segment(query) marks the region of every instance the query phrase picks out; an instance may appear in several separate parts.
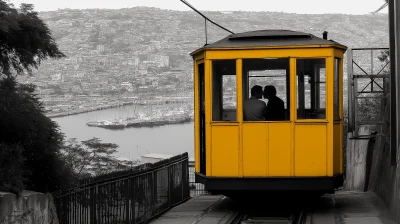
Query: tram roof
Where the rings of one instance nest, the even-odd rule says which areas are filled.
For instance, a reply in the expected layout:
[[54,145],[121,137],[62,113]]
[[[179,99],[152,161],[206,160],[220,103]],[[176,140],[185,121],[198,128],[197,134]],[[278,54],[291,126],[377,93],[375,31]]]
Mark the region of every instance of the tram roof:
[[199,50],[203,49],[222,48],[254,47],[260,47],[264,46],[268,47],[277,46],[290,46],[313,45],[331,45],[333,44],[338,45],[346,49],[347,47],[339,43],[332,40],[323,39],[312,34],[302,32],[287,30],[257,30],[253,31],[245,32],[242,33],[232,34],[222,39],[211,44],[206,45],[192,53],[193,54]]

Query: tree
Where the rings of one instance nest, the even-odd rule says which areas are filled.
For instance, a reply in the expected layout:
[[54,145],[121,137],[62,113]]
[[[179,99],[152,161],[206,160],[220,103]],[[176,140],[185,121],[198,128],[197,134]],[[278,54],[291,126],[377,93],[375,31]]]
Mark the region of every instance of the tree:
[[37,12],[33,11],[33,4],[21,4],[20,9],[15,9],[12,4],[9,4],[2,0],[0,0],[0,51],[0,72],[5,75],[11,75],[13,70],[19,74],[24,71],[31,73],[31,67],[37,68],[41,61],[48,58],[61,58],[65,56],[59,49],[51,34],[51,32],[47,26],[38,16]]
[[117,151],[118,145],[111,143],[104,143],[98,138],[95,137],[88,140],[78,143],[75,138],[68,139],[64,145],[62,152],[64,160],[67,162],[68,166],[76,172],[80,178],[85,178],[89,176],[97,176],[108,173],[129,168],[129,162],[125,161],[119,161],[114,155]]
[[[0,128],[0,155],[11,155],[13,156],[2,157],[1,168],[7,170],[7,167],[13,167],[15,173],[11,174],[2,170],[3,178],[0,182],[0,188],[12,188],[18,192],[23,188],[36,191],[49,192],[67,187],[73,178],[72,173],[61,158],[60,151],[64,138],[57,124],[44,115],[43,107],[34,93],[35,86],[31,85],[18,84],[14,76],[26,71],[31,74],[31,69],[36,68],[42,60],[49,58],[60,58],[65,56],[58,48],[46,24],[39,18],[37,13],[33,11],[33,6],[29,4],[22,4],[18,10],[12,5],[0,0]],[[3,181],[11,176],[14,180],[7,180],[8,186]]]
[[[30,84],[18,84],[13,76],[0,79],[0,143],[11,146],[17,144],[19,145],[24,162],[22,168],[25,188],[43,192],[55,190],[67,186],[72,174],[65,165],[61,158],[59,150],[62,145],[64,136],[60,131],[58,125],[49,118],[45,116],[42,105],[38,98],[34,93],[34,86]],[[6,148],[0,148],[3,154]],[[9,159],[14,160],[11,156]]]
[[23,161],[22,150],[20,146],[16,144],[8,144],[0,143],[0,165],[1,163],[0,170],[0,191],[5,191],[15,193],[21,192],[24,186],[23,171],[22,167],[23,165]]

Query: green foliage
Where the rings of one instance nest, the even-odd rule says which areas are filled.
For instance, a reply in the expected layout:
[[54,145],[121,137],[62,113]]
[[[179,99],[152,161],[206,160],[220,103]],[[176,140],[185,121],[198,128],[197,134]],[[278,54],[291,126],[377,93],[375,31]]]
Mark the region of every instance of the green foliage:
[[383,50],[378,57],[381,62],[388,62],[390,59],[390,51],[388,50]]
[[22,191],[24,187],[24,182],[22,169],[23,163],[22,149],[19,145],[15,144],[8,144],[0,143],[0,165],[1,163],[0,170],[0,191],[10,192],[19,194],[18,193]]
[[117,151],[118,145],[111,143],[104,143],[98,138],[94,138],[78,143],[75,138],[70,139],[66,141],[62,150],[63,159],[67,162],[68,166],[78,175],[80,179],[85,178],[89,176],[97,176],[120,170],[123,170],[129,168],[129,162],[117,160],[114,155]]
[[379,111],[380,107],[381,99],[379,98],[365,98],[359,100],[359,104],[358,119],[360,121],[374,121],[378,120]]
[[58,48],[47,26],[38,16],[31,4],[22,4],[18,10],[13,5],[0,0],[0,104],[0,182],[0,188],[20,192],[23,188],[35,191],[48,192],[69,187],[74,181],[73,172],[62,159],[60,149],[63,143],[63,135],[59,130],[58,125],[45,115],[40,101],[34,93],[35,87],[31,85],[18,84],[12,72],[19,74],[25,71],[30,72],[32,67],[37,68],[41,61],[47,58],[60,58],[65,56]]
[[49,118],[44,115],[42,106],[38,99],[34,94],[34,86],[30,85],[18,84],[14,77],[5,77],[0,82],[0,127],[2,127],[0,133],[0,141],[7,145],[11,146],[19,143],[21,152],[20,152],[24,159],[24,163],[22,167],[22,171],[25,182],[26,189],[43,192],[47,192],[68,186],[71,181],[72,173],[61,159],[59,150],[63,142],[63,135],[60,131],[58,125]]
[[12,70],[15,70],[18,74],[25,70],[31,73],[31,67],[37,68],[41,61],[49,57],[54,58],[66,57],[58,48],[47,25],[39,18],[37,13],[33,9],[33,5],[29,4],[21,4],[20,9],[15,9],[12,4],[8,4],[4,1],[0,0],[0,9],[1,13],[0,18],[0,68],[0,72],[6,75],[10,75]]

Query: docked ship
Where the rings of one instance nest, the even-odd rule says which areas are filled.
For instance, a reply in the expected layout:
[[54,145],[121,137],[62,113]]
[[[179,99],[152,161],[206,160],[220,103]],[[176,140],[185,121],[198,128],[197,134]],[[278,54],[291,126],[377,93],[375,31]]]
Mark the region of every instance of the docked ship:
[[96,127],[100,127],[108,129],[123,129],[127,126],[126,125],[123,121],[111,121],[103,120],[101,121],[87,121],[86,125],[87,124],[89,126]]
[[105,120],[95,121],[88,121],[86,124],[89,126],[100,127],[110,129],[122,129],[130,127],[154,127],[172,124],[179,124],[189,122],[193,120],[193,109],[191,109],[189,105],[181,105],[176,108],[171,110],[171,108],[167,106],[157,110],[153,110],[152,106],[149,107],[148,111],[144,112],[145,113],[139,112],[134,114],[130,117],[123,119],[115,119],[112,121]]

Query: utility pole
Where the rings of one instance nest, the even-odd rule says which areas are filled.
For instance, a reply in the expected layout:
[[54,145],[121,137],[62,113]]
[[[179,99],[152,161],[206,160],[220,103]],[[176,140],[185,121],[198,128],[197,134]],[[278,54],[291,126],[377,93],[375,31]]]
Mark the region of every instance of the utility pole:
[[391,112],[390,117],[391,148],[391,164],[396,165],[397,156],[397,152],[400,148],[400,129],[399,131],[400,123],[400,112],[399,108],[400,92],[400,79],[399,75],[400,67],[400,34],[399,36],[400,28],[400,4],[399,0],[389,0],[388,4],[389,12],[389,29],[390,51],[390,60],[391,82],[390,86],[391,90],[391,100],[390,104],[391,106],[390,110]]

